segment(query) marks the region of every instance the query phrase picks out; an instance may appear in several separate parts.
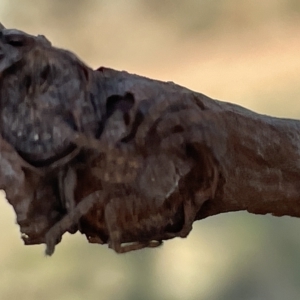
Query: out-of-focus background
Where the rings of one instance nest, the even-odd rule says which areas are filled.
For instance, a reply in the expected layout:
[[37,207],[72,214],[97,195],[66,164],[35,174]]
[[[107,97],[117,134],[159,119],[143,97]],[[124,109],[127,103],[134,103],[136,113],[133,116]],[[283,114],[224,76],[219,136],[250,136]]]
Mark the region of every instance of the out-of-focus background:
[[[17,28],[33,34],[44,34],[54,45],[71,50],[92,67],[105,66],[124,70],[157,79],[174,82],[218,99],[236,103],[262,113],[283,117],[300,118],[300,112],[300,54],[300,2],[296,0],[184,0],[50,0],[0,0],[0,20],[7,28]],[[82,235],[65,235],[52,258],[43,257],[44,246],[23,246],[15,220],[15,216],[9,204],[0,195],[0,299],[44,300],[111,299],[126,300],[149,299],[266,300],[299,299],[300,289],[300,220],[287,217],[256,216],[241,212],[224,214],[196,222],[193,231],[187,239],[177,239],[167,242],[159,249],[144,250],[119,256],[104,246],[88,244]]]

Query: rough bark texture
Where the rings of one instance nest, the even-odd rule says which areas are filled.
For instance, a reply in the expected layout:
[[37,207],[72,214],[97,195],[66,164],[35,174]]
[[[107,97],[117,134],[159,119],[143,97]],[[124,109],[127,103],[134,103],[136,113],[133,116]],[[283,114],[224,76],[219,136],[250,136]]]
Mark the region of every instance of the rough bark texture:
[[[5,190],[8,201],[14,207],[25,244],[47,243],[46,253],[50,255],[66,230],[73,233],[79,230],[92,243],[106,244],[119,253],[147,247],[157,247],[165,240],[176,237],[185,237],[191,232],[193,221],[225,212],[243,210],[258,214],[266,214],[300,216],[300,121],[281,119],[260,115],[238,106],[212,99],[169,82],[165,83],[134,75],[105,68],[94,71],[90,69],[70,53],[53,47],[47,40],[17,32],[19,37],[12,36],[16,33],[2,28],[0,45],[6,57],[5,46],[20,47],[20,35],[27,46],[18,57],[18,61],[5,64],[0,56],[0,82],[1,117],[0,162],[0,188]],[[41,58],[43,63],[31,63]]]

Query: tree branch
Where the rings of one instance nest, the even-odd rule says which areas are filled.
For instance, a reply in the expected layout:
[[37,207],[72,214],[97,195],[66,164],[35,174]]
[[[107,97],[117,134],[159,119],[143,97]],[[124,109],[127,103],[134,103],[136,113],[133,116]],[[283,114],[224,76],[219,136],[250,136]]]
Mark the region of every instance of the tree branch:
[[[47,122],[55,120],[51,125],[54,132],[59,132],[58,138],[53,134],[45,149],[61,151],[56,160],[42,164],[33,163],[37,149],[32,146],[8,143],[7,138],[0,138],[0,187],[6,191],[8,201],[13,205],[25,244],[47,243],[47,254],[51,255],[56,245],[66,231],[73,233],[78,230],[87,236],[88,242],[106,244],[119,253],[143,248],[159,246],[163,240],[178,237],[187,237],[195,220],[226,212],[244,210],[257,214],[264,214],[300,216],[300,121],[281,119],[260,115],[239,106],[215,100],[172,83],[165,83],[134,75],[105,68],[93,71],[78,61],[80,78],[80,84],[84,101],[75,99],[76,107],[71,108],[73,102],[67,103],[67,112],[60,113],[61,109],[54,109],[49,119],[49,108],[32,106],[31,111],[37,114]],[[2,73],[1,102],[7,94],[3,82],[6,78]],[[59,64],[61,50],[52,48]],[[40,49],[52,47],[38,39]],[[43,129],[34,121],[35,129],[43,135]],[[7,124],[2,119],[1,131]],[[16,116],[19,127],[23,121]],[[22,149],[26,149],[27,157],[22,154]],[[68,102],[67,94],[61,101]],[[60,143],[68,147],[61,150]],[[70,116],[74,116],[75,121],[70,122]],[[70,100],[74,101],[74,92]],[[37,99],[45,99],[38,95]]]

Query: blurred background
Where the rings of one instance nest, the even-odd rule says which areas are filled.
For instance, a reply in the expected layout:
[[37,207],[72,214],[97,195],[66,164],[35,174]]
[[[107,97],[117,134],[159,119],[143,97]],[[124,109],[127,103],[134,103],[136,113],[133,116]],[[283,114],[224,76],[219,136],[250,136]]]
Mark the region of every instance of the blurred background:
[[[300,118],[300,86],[298,81],[300,76],[300,1],[296,0],[184,0],[50,0],[0,0],[0,21],[8,28],[17,28],[32,34],[43,34],[56,46],[71,50],[93,68],[104,66],[127,71],[156,79],[174,82],[217,99],[236,103],[261,113],[282,117]],[[73,236],[66,234],[51,258],[43,257],[44,246],[23,246],[13,210],[1,195],[0,239],[0,300],[21,299],[25,300],[40,299],[74,300],[81,299],[118,299],[123,300],[150,299],[265,300],[300,299],[300,220],[288,217],[255,216],[242,212],[224,214],[196,222],[193,231],[188,238],[171,240],[158,249],[144,250],[119,256],[104,246],[88,244],[84,237],[78,234]]]

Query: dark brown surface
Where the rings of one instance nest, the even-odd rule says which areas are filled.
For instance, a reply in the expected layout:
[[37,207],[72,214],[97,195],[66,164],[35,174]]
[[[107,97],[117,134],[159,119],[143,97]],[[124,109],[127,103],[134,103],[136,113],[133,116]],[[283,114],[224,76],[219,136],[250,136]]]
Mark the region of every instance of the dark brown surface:
[[[174,84],[160,82],[139,76],[104,68],[94,71],[88,68],[71,53],[52,47],[47,40],[17,32],[17,39],[24,39],[31,46],[10,45],[7,36],[14,35],[14,31],[2,30],[0,45],[3,55],[9,62],[0,73],[1,98],[0,187],[6,191],[7,199],[15,209],[22,236],[26,244],[47,243],[46,253],[50,255],[66,230],[73,233],[78,230],[87,236],[88,242],[106,244],[119,253],[143,248],[159,246],[163,240],[188,235],[195,220],[230,211],[247,210],[251,213],[299,216],[300,184],[300,122],[293,120],[283,120],[260,115],[232,104],[217,101]],[[8,60],[10,53],[17,53],[18,61]],[[9,45],[15,52],[5,50]],[[24,80],[29,83],[24,91]]]

